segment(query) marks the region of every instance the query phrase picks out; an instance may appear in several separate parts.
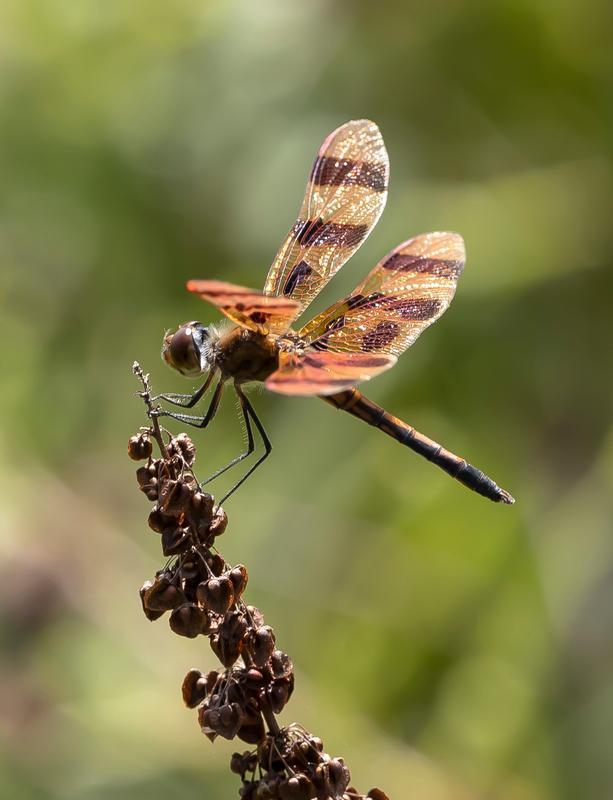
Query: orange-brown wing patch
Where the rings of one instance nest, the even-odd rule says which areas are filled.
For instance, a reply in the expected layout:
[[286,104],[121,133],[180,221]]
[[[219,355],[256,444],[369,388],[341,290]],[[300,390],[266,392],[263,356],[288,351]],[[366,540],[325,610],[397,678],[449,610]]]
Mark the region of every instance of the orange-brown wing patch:
[[186,287],[189,291],[197,294],[204,300],[212,304],[235,323],[261,333],[283,332],[289,327],[289,321],[295,317],[298,304],[288,298],[267,296],[255,290],[225,282],[210,280],[189,280]]
[[442,315],[449,305],[454,295],[458,279],[464,267],[465,253],[462,237],[455,233],[436,232],[418,236],[406,241],[384,257],[350,295],[321,313],[298,332],[305,345],[318,351],[344,352],[385,353],[398,356],[414,342],[422,331]]
[[265,294],[288,297],[298,301],[297,315],[303,311],[330,279],[362,244],[378,220],[386,203],[389,174],[389,161],[381,134],[376,124],[368,120],[354,120],[338,128],[327,137],[320,148],[312,168],[302,206],[298,216],[281,247],[269,271],[264,290]]
[[390,355],[358,353],[309,352],[301,356],[293,354],[281,354],[280,368],[264,382],[267,388],[278,393],[293,395],[327,395],[346,389],[371,378],[394,365],[397,359]]

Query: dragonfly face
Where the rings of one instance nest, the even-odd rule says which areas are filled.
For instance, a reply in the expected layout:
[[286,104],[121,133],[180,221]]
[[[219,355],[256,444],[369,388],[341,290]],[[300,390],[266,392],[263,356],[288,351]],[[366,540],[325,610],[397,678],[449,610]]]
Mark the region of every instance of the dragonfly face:
[[209,370],[212,365],[208,358],[211,336],[208,328],[195,320],[182,325],[175,331],[170,331],[165,334],[162,347],[162,357],[167,364],[186,376],[197,376]]

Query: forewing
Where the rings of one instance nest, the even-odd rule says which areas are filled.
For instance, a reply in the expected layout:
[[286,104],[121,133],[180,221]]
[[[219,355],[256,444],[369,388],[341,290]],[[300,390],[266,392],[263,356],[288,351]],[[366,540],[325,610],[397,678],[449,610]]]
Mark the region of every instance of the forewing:
[[349,296],[324,311],[299,331],[305,345],[320,352],[346,352],[383,353],[398,356],[414,342],[422,331],[442,315],[452,301],[458,279],[464,267],[465,251],[462,237],[455,233],[437,232],[417,236],[403,243],[382,259]]
[[242,326],[261,333],[282,332],[286,330],[290,320],[295,317],[298,304],[289,298],[267,296],[255,290],[225,282],[210,280],[190,280],[187,284],[187,289],[213,305],[234,322]]
[[321,145],[311,171],[303,203],[298,216],[281,247],[269,271],[264,288],[265,294],[288,297],[297,301],[299,308],[296,316],[303,311],[330,279],[362,244],[380,217],[386,202],[389,173],[389,161],[381,134],[376,124],[368,120],[357,120],[348,122],[331,133]]
[[341,391],[371,378],[394,365],[397,361],[395,356],[383,354],[318,352],[314,351],[300,356],[285,353],[281,354],[279,369],[264,382],[267,388],[278,393],[292,395],[326,395]]

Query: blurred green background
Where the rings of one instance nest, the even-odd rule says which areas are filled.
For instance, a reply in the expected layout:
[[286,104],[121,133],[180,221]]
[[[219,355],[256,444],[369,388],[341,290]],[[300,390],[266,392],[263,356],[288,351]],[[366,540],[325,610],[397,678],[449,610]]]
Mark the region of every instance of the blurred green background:
[[[282,720],[298,720],[324,738],[328,752],[345,757],[358,788],[381,785],[394,800],[488,798],[508,800],[603,799],[613,797],[613,585],[611,383],[613,8],[606,0],[363,2],[248,0],[5,0],[0,9],[0,200],[1,470],[0,797],[23,799],[234,798],[239,784],[226,765],[236,743],[208,743],[179,699],[185,670],[215,665],[207,643],[172,637],[164,619],[150,625],[142,615],[136,589],[162,563],[158,538],[146,529],[147,500],[137,491],[125,441],[145,420],[130,365],[139,358],[158,391],[190,388],[158,359],[163,331],[187,319],[214,320],[215,314],[182,288],[188,277],[218,278],[258,287],[297,210],[314,152],[326,133],[350,118],[371,117],[382,128],[392,163],[388,207],[372,236],[314,307],[322,308],[355,284],[384,252],[414,233],[451,228],[464,234],[469,258],[454,304],[394,368],[367,387],[370,397],[486,470],[519,499],[512,509],[480,499],[389,439],[315,400],[253,395],[275,445],[272,458],[228,505],[230,526],[220,549],[229,560],[249,565],[249,600],[259,605],[297,666],[297,690]],[[229,397],[213,429],[198,435],[200,471],[213,470],[238,451],[242,435]]]

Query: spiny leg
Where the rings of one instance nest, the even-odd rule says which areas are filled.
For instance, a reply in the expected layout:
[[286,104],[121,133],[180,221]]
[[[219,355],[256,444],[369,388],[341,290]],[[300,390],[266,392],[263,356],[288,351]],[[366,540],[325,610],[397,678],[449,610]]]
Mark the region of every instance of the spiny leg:
[[190,394],[164,393],[158,395],[152,398],[152,401],[162,400],[183,408],[191,408],[199,402],[208,389],[216,373],[213,369],[209,374],[203,385],[197,389],[194,393]]
[[208,478],[200,484],[201,488],[246,458],[254,452],[255,447],[253,434],[249,415],[246,409],[244,395],[237,392],[240,407],[245,425],[245,429],[247,434],[247,450],[236,457],[223,467],[219,469]]
[[235,383],[235,389],[241,403],[241,407],[245,409],[246,415],[250,416],[258,431],[264,445],[265,451],[260,457],[241,478],[224,496],[218,503],[218,506],[222,506],[225,501],[231,496],[264,461],[269,455],[272,449],[272,445],[261,422],[247,397],[243,393],[239,384]]
[[200,417],[176,412],[164,411],[164,410],[157,412],[157,417],[167,416],[173,419],[180,421],[197,428],[206,428],[212,420],[217,412],[223,392],[224,386],[223,380],[220,380],[216,387],[205,415]]

